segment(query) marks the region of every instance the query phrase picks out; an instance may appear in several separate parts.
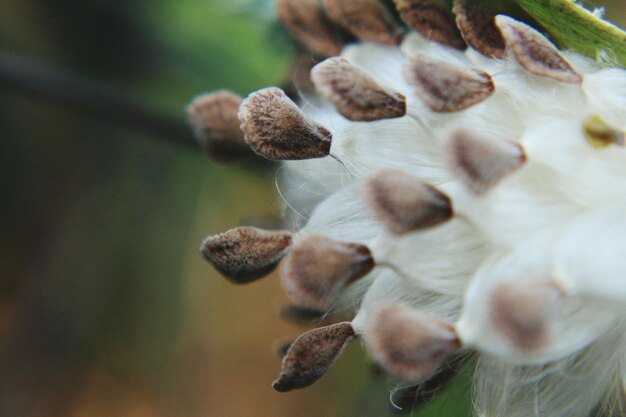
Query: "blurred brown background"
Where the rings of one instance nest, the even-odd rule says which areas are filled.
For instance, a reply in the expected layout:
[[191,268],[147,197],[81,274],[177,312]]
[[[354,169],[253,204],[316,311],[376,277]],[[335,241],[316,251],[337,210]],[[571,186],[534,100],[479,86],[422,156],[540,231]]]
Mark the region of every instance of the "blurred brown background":
[[[278,320],[279,307],[285,302],[275,276],[245,287],[236,287],[221,279],[198,255],[197,247],[204,236],[241,224],[264,222],[279,214],[281,203],[275,191],[273,170],[262,167],[225,167],[212,164],[197,150],[159,140],[180,128],[186,103],[196,94],[225,86],[243,94],[253,89],[282,82],[287,73],[289,48],[279,46],[284,40],[266,18],[260,1],[249,0],[243,10],[216,0],[4,0],[0,6],[0,62],[45,74],[52,70],[68,75],[69,84],[46,84],[67,100],[77,99],[73,106],[0,83],[0,417],[134,417],[375,416],[392,415],[387,401],[393,385],[373,379],[357,342],[323,380],[306,390],[285,394],[273,393],[270,382],[278,375],[279,359],[274,349],[279,340],[297,335],[301,330]],[[458,415],[467,407],[466,380],[422,415]],[[123,114],[133,114],[134,104],[126,112],[127,97],[166,119],[165,126],[151,125],[149,120],[124,120]],[[93,100],[72,87],[74,82],[110,95],[95,112],[80,105],[80,100]],[[624,0],[605,1],[609,18],[626,25]]]

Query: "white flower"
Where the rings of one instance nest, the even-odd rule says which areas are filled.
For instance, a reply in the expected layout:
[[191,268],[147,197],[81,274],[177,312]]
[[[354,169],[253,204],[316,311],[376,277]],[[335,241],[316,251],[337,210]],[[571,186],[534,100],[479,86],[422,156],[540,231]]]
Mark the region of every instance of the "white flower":
[[[471,47],[464,51],[432,41],[413,31],[398,46],[365,41],[342,48],[341,57],[320,62],[311,73],[319,94],[302,93],[301,110],[278,88],[265,89],[251,94],[240,107],[239,116],[248,144],[258,153],[271,159],[286,160],[281,191],[294,223],[295,234],[240,229],[205,240],[201,251],[226,275],[241,283],[268,273],[281,260],[281,279],[288,295],[298,306],[324,311],[357,308],[353,320],[306,333],[291,346],[275,389],[284,391],[313,384],[355,336],[362,337],[373,359],[396,378],[415,384],[430,378],[447,358],[475,350],[479,354],[474,373],[475,415],[487,417],[583,417],[601,409],[608,416],[623,416],[626,379],[626,133],[626,70],[608,68],[573,52],[561,52],[533,28],[503,15],[494,20],[509,51],[473,38],[471,13],[463,13],[464,2],[457,2],[461,31]],[[372,25],[353,26],[334,16],[362,39],[367,39]],[[374,31],[395,34],[395,27],[379,28]],[[327,1],[331,16],[337,2]]]

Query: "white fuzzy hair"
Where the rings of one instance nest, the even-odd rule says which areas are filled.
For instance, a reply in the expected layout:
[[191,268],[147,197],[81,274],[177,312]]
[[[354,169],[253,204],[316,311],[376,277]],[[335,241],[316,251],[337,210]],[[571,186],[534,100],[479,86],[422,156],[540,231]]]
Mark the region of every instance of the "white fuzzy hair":
[[[616,145],[594,150],[583,136],[584,119],[595,114],[615,129],[626,130],[626,70],[603,68],[601,64],[569,51],[563,54],[584,78],[582,86],[558,82],[529,73],[512,58],[500,60],[486,58],[470,48],[465,53],[431,42],[412,32],[399,48],[366,43],[346,47],[342,56],[369,73],[382,84],[405,94],[409,113],[404,118],[365,123],[345,120],[327,103],[314,96],[304,97],[303,112],[333,133],[331,157],[286,163],[281,175],[281,194],[303,222],[297,222],[297,238],[315,233],[339,240],[369,244],[378,268],[347,291],[338,302],[358,310],[352,324],[358,334],[364,332],[369,319],[378,307],[402,301],[425,313],[454,322],[465,347],[480,352],[474,375],[475,415],[481,417],[585,417],[598,410],[609,416],[624,416],[624,387],[626,383],[626,150]],[[456,217],[444,225],[399,236],[391,235],[374,219],[360,197],[359,183],[374,172],[390,167],[402,169],[448,193],[454,203]],[[529,353],[519,349],[492,325],[489,307],[492,287],[506,280],[531,284],[539,277],[552,277],[564,288],[566,301],[554,320],[558,329],[545,348]],[[402,76],[405,58],[417,52],[430,54],[460,66],[490,72],[496,86],[495,95],[464,111],[444,114],[431,111],[414,92]],[[443,145],[452,132],[461,127],[490,138],[515,141],[523,146],[529,162],[484,195],[474,195],[450,171]]]

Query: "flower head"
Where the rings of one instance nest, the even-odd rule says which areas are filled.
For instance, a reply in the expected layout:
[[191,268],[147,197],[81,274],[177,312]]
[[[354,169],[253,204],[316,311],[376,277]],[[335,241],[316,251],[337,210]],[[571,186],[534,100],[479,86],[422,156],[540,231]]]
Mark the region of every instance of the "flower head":
[[[508,16],[494,15],[470,1],[455,1],[454,14],[434,0],[395,1],[400,17],[411,29],[404,34],[390,12],[372,0],[316,1],[278,0],[278,16],[295,37],[320,55],[341,55],[320,61],[310,72],[316,91],[301,91],[299,108],[281,89],[269,88],[252,93],[237,110],[243,136],[254,152],[271,160],[283,160],[288,172],[284,194],[291,209],[315,207],[302,225],[295,224],[293,233],[239,229],[208,239],[201,249],[206,258],[231,279],[247,282],[269,272],[280,262],[281,280],[288,296],[298,307],[325,312],[358,306],[351,320],[312,330],[297,339],[287,353],[275,388],[281,392],[310,385],[320,377],[354,337],[360,337],[374,361],[393,377],[411,384],[432,380],[446,361],[475,351],[474,401],[477,417],[588,416],[597,409],[613,416],[623,415],[626,378],[626,154],[626,73],[571,51],[561,51],[535,28]],[[223,126],[237,111],[225,105],[214,131],[233,131]],[[340,48],[348,32],[362,41]],[[191,106],[192,123],[211,131],[198,117]]]

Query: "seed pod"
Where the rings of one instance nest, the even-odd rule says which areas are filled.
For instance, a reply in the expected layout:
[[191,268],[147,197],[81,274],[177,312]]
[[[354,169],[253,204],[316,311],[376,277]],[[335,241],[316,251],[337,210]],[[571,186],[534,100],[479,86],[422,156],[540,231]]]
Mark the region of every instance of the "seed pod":
[[330,367],[355,336],[354,330],[349,322],[345,322],[312,330],[301,335],[291,344],[282,362],[280,377],[272,385],[277,392],[286,392],[311,385],[327,372]]
[[334,56],[339,54],[343,46],[343,40],[336,29],[328,18],[317,0],[276,0],[276,7],[278,18],[282,24],[299,42],[312,51],[325,56]]
[[311,75],[313,81],[320,93],[334,105],[339,113],[348,119],[354,121],[371,121],[402,117],[406,112],[406,99],[402,94],[382,86],[371,76],[344,58],[330,58],[313,68]]
[[377,0],[321,0],[324,7],[330,18],[335,22],[363,41],[369,41],[392,45],[398,45],[402,38],[402,30],[382,4]]
[[224,233],[206,238],[202,244],[200,250],[204,257],[214,265],[216,269],[232,282],[238,284],[245,284],[261,278],[269,274],[277,265],[289,248],[292,239],[290,231],[267,231],[251,227],[240,227],[228,231]]
[[441,59],[422,53],[409,57],[405,65],[404,75],[408,83],[413,87],[416,94],[435,112],[454,112],[464,110],[489,98],[495,92],[495,86],[490,75],[482,71],[455,66]]
[[346,286],[370,272],[374,266],[374,261],[368,248],[363,245],[337,241],[321,236],[314,235],[303,239],[295,244],[281,266],[281,282],[286,293],[297,305],[315,310],[326,310]]
[[548,343],[550,326],[556,317],[563,298],[563,293],[555,283],[538,281],[536,282],[515,282],[503,283],[494,289],[491,296],[490,314],[496,328],[501,332],[512,342],[522,350],[529,351],[540,349]]
[[477,194],[484,194],[507,175],[521,167],[526,161],[526,156],[522,147],[518,144],[505,140],[492,140],[478,137],[466,131],[456,131],[446,144],[446,151],[450,168],[468,188]]
[[403,304],[397,304],[384,307],[375,312],[366,330],[365,337],[365,343],[374,360],[395,377],[408,382],[419,382],[428,378],[448,355],[460,348],[460,342],[453,328],[447,323],[437,318],[427,316],[414,311],[409,307]]
[[467,44],[487,57],[502,58],[506,57],[506,46],[500,32],[495,24],[495,15],[473,0],[455,0],[453,8],[453,11],[456,16],[456,22],[462,36]]
[[521,66],[533,74],[563,82],[572,83],[581,83],[583,79],[565,59],[551,42],[541,34],[531,27],[523,23],[504,15],[500,15],[496,17],[496,24],[510,49]]
[[241,122],[241,128],[245,134],[245,139],[254,152],[270,160],[295,160],[317,158],[329,155],[332,137],[331,133],[325,128],[307,120],[304,115],[294,102],[288,98],[281,89],[273,87],[254,92],[242,102],[239,112],[239,118]]
[[372,176],[364,183],[363,190],[364,199],[377,218],[394,234],[403,234],[414,230],[432,227],[448,220],[452,217],[453,213],[450,199],[434,187],[420,181],[411,175],[400,170],[388,169],[379,172]]
[[237,115],[242,99],[237,95],[229,91],[223,90],[196,97],[187,108],[187,120],[192,129],[197,140],[210,157],[219,162],[234,162],[252,156],[253,154],[244,139],[244,135],[240,127],[240,123]]
[[454,18],[447,7],[440,0],[393,0],[402,20],[412,29],[419,33],[426,38],[457,49],[463,49],[465,44],[455,24]]

